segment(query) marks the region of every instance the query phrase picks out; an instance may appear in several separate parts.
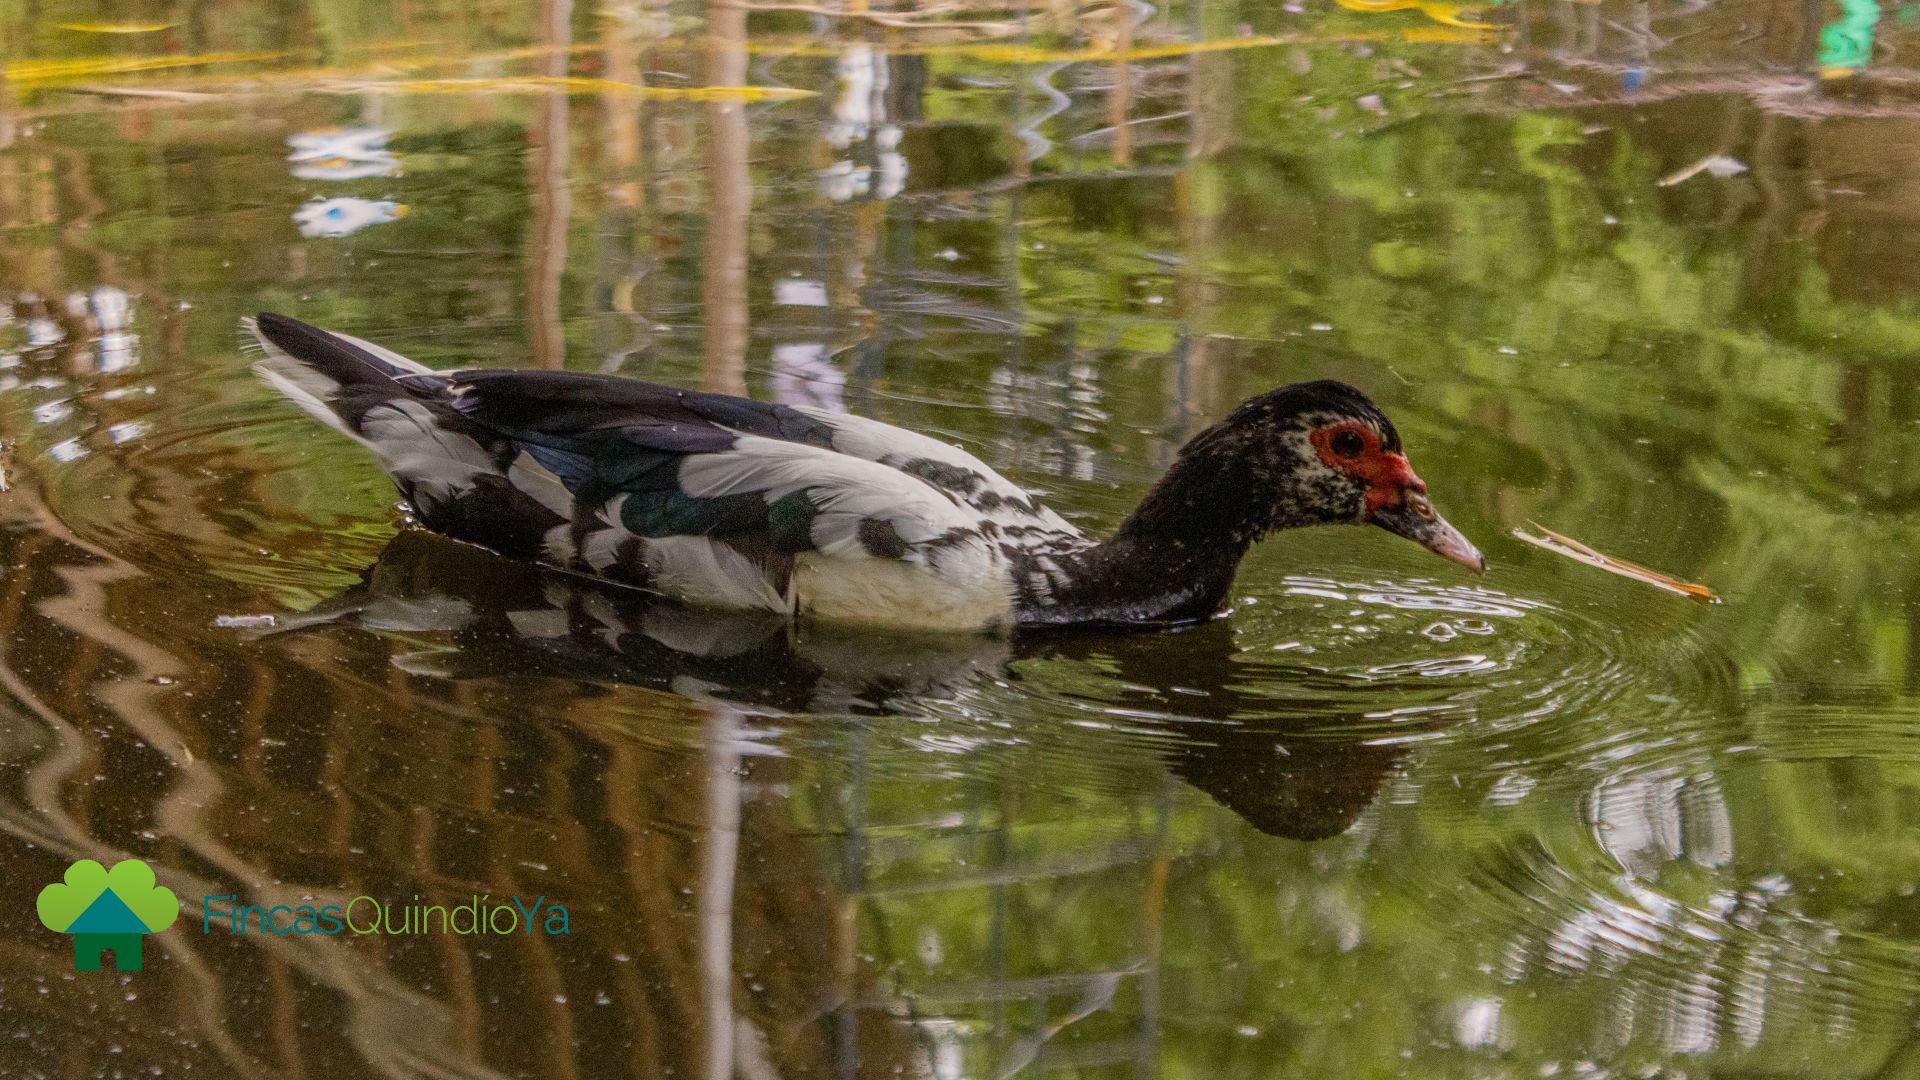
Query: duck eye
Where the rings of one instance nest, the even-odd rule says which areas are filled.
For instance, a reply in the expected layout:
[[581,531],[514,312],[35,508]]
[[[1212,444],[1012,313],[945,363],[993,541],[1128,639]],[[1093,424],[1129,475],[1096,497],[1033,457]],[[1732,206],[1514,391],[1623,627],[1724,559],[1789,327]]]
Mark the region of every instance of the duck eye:
[[1331,436],[1328,445],[1337,456],[1344,458],[1356,458],[1364,449],[1364,441],[1358,433],[1348,428],[1334,432]]

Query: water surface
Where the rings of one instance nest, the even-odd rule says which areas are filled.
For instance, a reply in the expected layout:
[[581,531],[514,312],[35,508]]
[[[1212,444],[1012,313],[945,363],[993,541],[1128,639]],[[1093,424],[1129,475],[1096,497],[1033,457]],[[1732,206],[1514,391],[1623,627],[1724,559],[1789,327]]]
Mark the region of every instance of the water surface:
[[[0,343],[0,1016],[8,1075],[800,1076],[1907,1076],[1920,1069],[1920,561],[1920,124],[1912,5],[1575,3],[1370,11],[1225,2],[959,11],[942,26],[686,5],[115,5],[110,18],[170,26],[103,35],[101,9],[65,2],[0,9]],[[1175,632],[1014,640],[877,635],[687,610],[537,571],[407,529],[374,462],[251,378],[236,323],[274,309],[447,366],[562,366],[850,410],[958,440],[1091,532],[1112,528],[1191,434],[1275,384],[1331,376],[1364,387],[1392,414],[1439,507],[1488,553],[1479,579],[1385,533],[1323,530],[1274,538],[1245,564],[1228,618]],[[566,936],[203,934],[201,896],[273,903],[544,898],[569,909]],[[186,909],[136,973],[79,974],[30,901],[76,857],[149,861]],[[1709,608],[1558,558],[1507,535],[1534,522],[1722,593]]]

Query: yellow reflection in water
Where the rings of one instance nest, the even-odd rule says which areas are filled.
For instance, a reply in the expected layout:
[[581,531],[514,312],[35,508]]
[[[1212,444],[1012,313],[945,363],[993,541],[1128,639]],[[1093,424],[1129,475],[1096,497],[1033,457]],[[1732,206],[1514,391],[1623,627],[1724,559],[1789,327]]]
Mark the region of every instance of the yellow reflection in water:
[[1350,10],[1373,13],[1417,9],[1428,18],[1447,26],[1474,29],[1494,29],[1493,24],[1464,21],[1461,17],[1462,11],[1477,10],[1474,6],[1425,0],[1338,0],[1341,6]]
[[748,102],[791,100],[817,96],[816,92],[792,88],[749,86],[661,87],[576,76],[527,76],[494,78],[395,80],[380,80],[315,86],[322,92],[400,94],[473,93],[583,93],[612,94],[653,99]]
[[0,74],[5,81],[17,84],[54,83],[91,78],[103,75],[132,73],[198,65],[250,62],[279,59],[297,54],[293,50],[251,52],[220,52],[194,55],[164,56],[104,57],[20,61],[8,64]]

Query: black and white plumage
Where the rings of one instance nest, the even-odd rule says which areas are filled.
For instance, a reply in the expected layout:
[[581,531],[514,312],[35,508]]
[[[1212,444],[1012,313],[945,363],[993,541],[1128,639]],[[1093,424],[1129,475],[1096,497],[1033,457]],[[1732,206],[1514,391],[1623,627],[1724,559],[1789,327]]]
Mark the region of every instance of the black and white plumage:
[[1239,559],[1253,541],[1275,529],[1304,524],[1374,521],[1460,561],[1478,564],[1479,553],[1432,512],[1387,420],[1359,392],[1335,383],[1301,384],[1255,399],[1188,445],[1170,473],[1112,539],[1099,544],[969,453],[924,435],[850,415],[677,389],[609,376],[518,370],[433,371],[375,344],[264,313],[246,325],[262,347],[261,375],[313,416],[371,448],[426,527],[499,552],[708,605],[935,630],[978,630],[1027,625],[1164,623],[1206,618],[1221,608]]

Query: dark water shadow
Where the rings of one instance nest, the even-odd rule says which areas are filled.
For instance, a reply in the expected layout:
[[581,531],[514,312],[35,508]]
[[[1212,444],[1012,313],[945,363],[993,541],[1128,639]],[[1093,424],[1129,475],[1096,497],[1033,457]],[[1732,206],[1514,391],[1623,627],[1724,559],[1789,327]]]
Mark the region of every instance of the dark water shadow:
[[1350,829],[1409,751],[1402,741],[1382,742],[1380,728],[1332,706],[1318,715],[1293,700],[1283,717],[1246,685],[1229,623],[1220,621],[1173,633],[1015,636],[927,635],[842,627],[796,626],[776,615],[694,609],[645,593],[535,569],[428,534],[408,531],[395,538],[358,584],[307,612],[282,620],[273,635],[344,626],[385,634],[446,634],[425,648],[396,651],[391,662],[412,674],[456,680],[549,678],[638,687],[780,714],[898,715],[927,700],[957,697],[983,679],[1018,685],[1028,662],[1064,661],[1097,667],[1119,695],[1170,690],[1181,702],[1180,714],[1126,710],[1126,750],[1146,741],[1170,771],[1270,836],[1320,840]]

